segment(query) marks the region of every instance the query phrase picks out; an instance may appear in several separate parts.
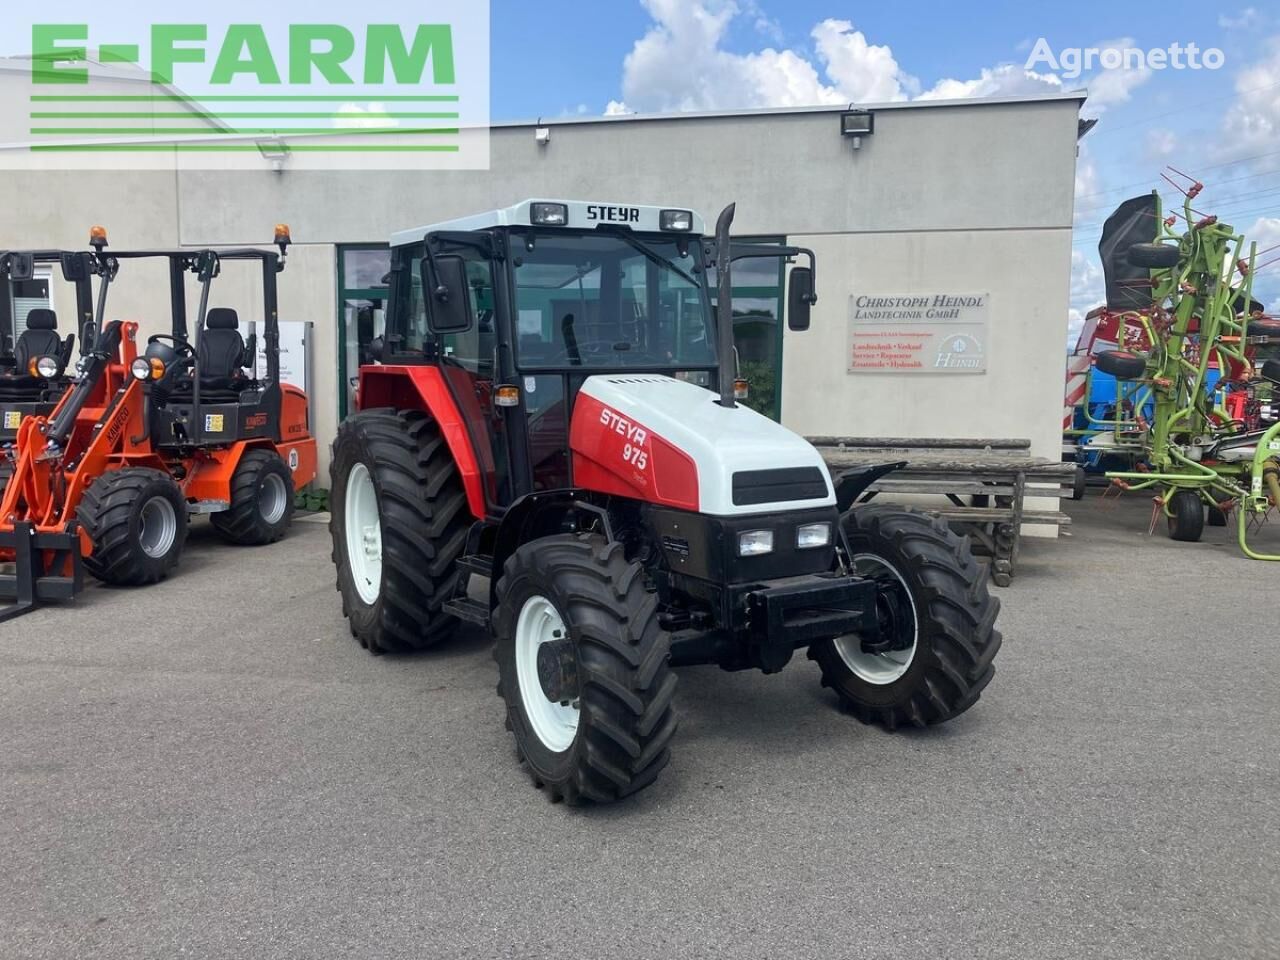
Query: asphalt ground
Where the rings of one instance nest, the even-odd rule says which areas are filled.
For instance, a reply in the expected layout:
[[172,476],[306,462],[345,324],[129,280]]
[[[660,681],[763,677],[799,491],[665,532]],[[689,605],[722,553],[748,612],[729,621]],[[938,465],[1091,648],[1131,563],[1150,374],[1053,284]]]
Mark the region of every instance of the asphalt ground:
[[[324,526],[303,521],[282,544],[250,551],[221,545],[204,524],[195,529],[178,575],[147,590],[90,589],[71,607],[45,609],[0,628],[0,958],[377,958],[476,957],[1274,958],[1280,955],[1280,567],[1241,559],[1227,531],[1210,528],[1199,546],[1146,536],[1150,502],[1136,496],[1110,508],[1092,498],[1068,508],[1078,519],[1071,539],[1026,543],[1014,587],[1000,591],[1004,640],[995,679],[974,710],[943,728],[890,735],[841,713],[803,656],[778,676],[681,670],[675,758],[654,787],[616,807],[576,809],[548,803],[514,759],[486,637],[469,631],[445,649],[414,657],[372,658],[351,641],[340,613]],[[1280,522],[1258,541],[1280,553]]]

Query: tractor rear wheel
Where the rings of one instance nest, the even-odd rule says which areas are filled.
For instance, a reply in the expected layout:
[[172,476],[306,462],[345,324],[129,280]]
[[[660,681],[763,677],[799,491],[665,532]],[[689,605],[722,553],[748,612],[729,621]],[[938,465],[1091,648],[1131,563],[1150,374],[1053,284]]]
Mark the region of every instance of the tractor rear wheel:
[[658,624],[657,595],[646,583],[641,565],[627,560],[622,546],[593,534],[565,534],[538,539],[517,549],[506,563],[498,586],[493,626],[500,677],[498,691],[506,703],[508,725],[515,736],[518,754],[529,770],[536,786],[547,790],[552,800],[575,804],[588,801],[609,802],[631,795],[652,783],[667,764],[677,721],[672,704],[677,680],[669,665],[669,636]]
[[361,412],[342,423],[334,443],[331,470],[331,531],[339,592],[352,634],[371,654],[394,653],[425,649],[442,642],[454,632],[458,621],[441,608],[454,596],[460,574],[455,563],[463,554],[472,521],[458,469],[437,423],[423,412],[385,410]]
[[821,668],[823,685],[834,689],[844,707],[865,723],[876,723],[891,731],[903,725],[922,727],[949,720],[973,706],[995,673],[993,661],[1003,641],[994,626],[1000,602],[989,595],[986,568],[974,559],[967,540],[955,534],[939,519],[897,506],[872,504],[856,508],[842,519],[852,566],[859,575],[877,580],[882,590],[877,607],[881,631],[875,639],[853,634],[811,645],[809,655]]
[[1205,505],[1197,491],[1183,489],[1176,491],[1168,502],[1168,529],[1170,538],[1176,541],[1187,542],[1198,542],[1201,538],[1205,524]]
[[85,559],[85,567],[96,578],[108,584],[136,586],[158,582],[166,577],[179,561],[188,530],[187,504],[179,485],[165,472],[147,468],[129,468],[112,471],[99,477],[86,489],[77,511],[78,518],[93,542],[93,553]]
[[238,545],[263,545],[276,542],[284,536],[290,526],[294,505],[293,473],[276,451],[258,448],[245,451],[232,476],[230,509],[210,516],[211,525],[223,539]]

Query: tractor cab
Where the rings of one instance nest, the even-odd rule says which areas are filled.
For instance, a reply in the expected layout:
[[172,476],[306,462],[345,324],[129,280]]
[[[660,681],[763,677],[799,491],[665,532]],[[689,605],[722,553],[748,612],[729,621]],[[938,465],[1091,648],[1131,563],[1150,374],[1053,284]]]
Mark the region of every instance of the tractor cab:
[[[750,387],[737,377],[728,292],[720,295],[726,318],[720,323],[713,307],[719,257],[727,258],[719,274],[727,278],[729,261],[749,257],[806,257],[809,265],[792,269],[789,319],[793,329],[805,329],[813,296],[812,252],[794,247],[737,244],[707,236],[703,219],[691,210],[649,206],[532,200],[481,215],[401,232],[393,237],[387,329],[378,359],[383,367],[434,366],[467,424],[477,450],[481,495],[487,512],[497,514],[526,493],[572,487],[578,474],[598,467],[572,461],[570,434],[585,384],[593,406],[610,390],[649,395],[676,421],[712,389],[718,392],[721,413],[734,408]],[[374,402],[388,382],[373,365],[361,379],[362,407]],[[737,419],[768,431],[751,412],[739,407]],[[615,482],[626,484],[640,473],[633,462]]]
[[[98,262],[88,253],[62,251],[7,251],[0,253],[0,445],[12,445],[22,420],[29,416],[47,416],[70,385],[75,371],[75,345],[79,342],[81,359],[91,350],[95,334],[92,277],[98,274]],[[71,298],[50,296],[54,273],[70,288]],[[49,306],[33,306],[33,302],[56,303],[63,312]]]

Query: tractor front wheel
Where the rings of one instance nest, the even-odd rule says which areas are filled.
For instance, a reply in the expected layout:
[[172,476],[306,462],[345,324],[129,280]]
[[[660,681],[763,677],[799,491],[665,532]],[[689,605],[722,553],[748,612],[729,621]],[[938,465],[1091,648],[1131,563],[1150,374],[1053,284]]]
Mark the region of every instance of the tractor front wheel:
[[129,468],[112,471],[97,478],[87,489],[77,510],[78,518],[93,542],[93,553],[85,559],[85,567],[96,578],[108,584],[134,586],[154,583],[164,579],[179,561],[188,530],[187,504],[179,485],[167,474],[156,469]]
[[507,562],[497,588],[497,604],[493,624],[500,678],[498,689],[506,704],[508,725],[515,737],[518,754],[529,770],[535,785],[548,791],[552,800],[576,804],[588,801],[611,802],[632,794],[652,783],[668,761],[677,722],[672,704],[677,680],[669,665],[669,636],[658,624],[657,596],[646,583],[641,565],[626,560],[623,547],[594,534],[548,536],[519,547]]
[[1171,539],[1184,542],[1198,542],[1201,538],[1205,524],[1205,505],[1197,491],[1183,489],[1176,491],[1168,501],[1168,531]]
[[289,529],[294,507],[293,473],[275,450],[251,449],[244,453],[232,476],[230,486],[231,498],[229,510],[210,515],[211,525],[224,540],[239,545],[266,545],[280,540]]
[[471,521],[461,477],[437,422],[419,411],[371,410],[352,416],[341,425],[334,444],[331,471],[331,532],[338,587],[351,633],[373,654],[408,652],[434,646],[451,636],[458,621],[441,608],[454,596],[460,574],[455,563],[463,554]]
[[864,722],[878,724],[891,731],[903,725],[922,727],[951,719],[973,706],[995,673],[993,661],[1003,641],[994,626],[1000,603],[989,595],[986,569],[974,559],[967,540],[953,533],[944,522],[922,513],[890,505],[861,506],[842,518],[851,567],[858,575],[875,580],[880,588],[877,610],[880,629],[875,637],[853,634],[811,645],[809,655],[821,668],[823,685],[834,689],[844,707]]

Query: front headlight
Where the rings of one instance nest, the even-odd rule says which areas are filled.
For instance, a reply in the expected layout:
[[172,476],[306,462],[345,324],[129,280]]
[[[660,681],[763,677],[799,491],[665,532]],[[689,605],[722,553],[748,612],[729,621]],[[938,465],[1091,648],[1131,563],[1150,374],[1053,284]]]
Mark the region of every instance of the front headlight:
[[757,530],[740,533],[738,540],[738,553],[740,557],[757,556],[772,553],[774,544],[774,535],[772,530]]
[[152,361],[144,357],[139,357],[134,360],[130,367],[130,372],[133,377],[140,381],[146,381],[152,378]]
[[58,376],[59,368],[58,362],[54,357],[46,356],[42,356],[36,362],[36,371],[39,376],[46,379],[53,379]]
[[832,538],[832,527],[830,522],[822,522],[799,526],[797,529],[796,544],[798,550],[824,547],[830,545]]

